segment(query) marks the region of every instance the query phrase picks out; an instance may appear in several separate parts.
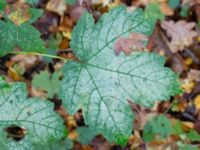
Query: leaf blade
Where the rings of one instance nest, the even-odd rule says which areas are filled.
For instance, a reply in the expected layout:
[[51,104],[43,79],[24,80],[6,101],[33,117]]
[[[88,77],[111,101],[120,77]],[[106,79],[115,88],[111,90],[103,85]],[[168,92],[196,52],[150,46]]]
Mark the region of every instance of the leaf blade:
[[[21,83],[16,83],[11,85],[11,88],[0,88],[0,113],[1,111],[0,120],[0,135],[4,139],[0,141],[0,146],[5,146],[9,149],[13,149],[11,145],[16,146],[17,149],[23,149],[24,146],[28,144],[31,148],[32,144],[41,144],[41,145],[55,141],[62,138],[66,135],[66,130],[62,122],[63,122],[59,115],[53,111],[53,104],[47,101],[42,100],[38,98],[31,98],[27,99],[27,94],[25,84]],[[11,138],[7,138],[7,133],[4,129],[13,125],[18,126],[26,129],[27,132],[24,138],[18,142]]]
[[[164,66],[165,61],[164,58],[153,53],[152,54],[145,52],[137,52],[129,56],[121,54],[116,58],[114,51],[113,52],[115,41],[120,37],[127,37],[131,32],[142,33],[148,35],[152,32],[153,28],[154,20],[149,20],[144,17],[144,13],[139,9],[133,12],[129,13],[126,12],[125,7],[119,7],[112,10],[108,13],[102,16],[98,22],[94,25],[94,20],[87,12],[82,16],[72,35],[71,47],[79,58],[81,62],[70,62],[64,65],[63,69],[64,75],[60,91],[60,96],[65,106],[70,114],[74,114],[78,109],[82,108],[86,124],[93,129],[101,133],[110,141],[114,141],[119,144],[123,145],[127,142],[128,138],[131,134],[133,120],[134,116],[129,105],[128,104],[127,99],[131,99],[133,102],[147,106],[151,105],[157,100],[167,99],[171,96],[181,92],[176,74]],[[152,87],[155,89],[161,88],[161,91],[152,92],[152,90],[148,87]],[[162,83],[157,83],[157,80],[162,80]]]

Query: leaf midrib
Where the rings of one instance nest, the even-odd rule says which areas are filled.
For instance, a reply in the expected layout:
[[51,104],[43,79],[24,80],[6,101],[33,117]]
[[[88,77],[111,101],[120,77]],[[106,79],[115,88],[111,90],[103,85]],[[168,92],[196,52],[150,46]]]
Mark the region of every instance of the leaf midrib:
[[130,76],[142,79],[146,80],[159,84],[166,86],[169,86],[161,82],[159,82],[156,80],[154,80],[142,77],[137,75],[125,73],[125,72],[118,71],[110,69],[105,68],[98,66],[92,65],[94,64],[87,63],[87,67],[88,66],[102,70],[111,72],[119,74],[124,74],[122,75]]
[[[118,123],[117,124],[111,112],[107,106],[104,100],[102,94],[101,96],[101,92],[100,92],[98,87],[97,87],[96,83],[93,79],[93,77],[90,72],[88,68],[86,68],[87,71],[90,77],[92,82],[97,90],[98,93],[105,106],[109,113],[114,123],[114,125],[118,131],[119,130],[121,133],[121,129],[119,129],[117,125]],[[98,116],[99,118],[100,109],[98,111]],[[96,123],[97,125],[98,122],[98,118]]]

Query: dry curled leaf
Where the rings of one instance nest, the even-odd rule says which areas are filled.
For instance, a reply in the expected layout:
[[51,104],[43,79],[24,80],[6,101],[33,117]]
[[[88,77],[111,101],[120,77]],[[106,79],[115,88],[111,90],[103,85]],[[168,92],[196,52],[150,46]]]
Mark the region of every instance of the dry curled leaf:
[[124,38],[120,37],[115,43],[114,47],[116,55],[119,55],[121,51],[125,51],[123,52],[127,55],[130,55],[132,51],[140,50],[146,47],[146,44],[148,40],[148,37],[146,35],[139,33],[131,33],[128,38]]
[[70,15],[71,15],[72,18],[76,23],[82,15],[86,10],[87,9],[82,6],[79,6],[77,7],[71,11]]
[[200,70],[192,69],[188,72],[188,75],[187,75],[190,80],[198,82],[199,80],[200,82]]
[[161,12],[167,16],[172,16],[174,14],[174,10],[171,8],[170,7],[168,4],[169,3],[164,2],[166,3],[162,3],[160,4],[160,8]]
[[193,40],[193,38],[197,36],[197,32],[193,30],[191,30],[195,27],[195,23],[189,23],[183,20],[181,20],[175,23],[174,21],[164,21],[161,23],[161,27],[167,31],[167,35],[171,38],[171,41],[169,45],[170,49],[173,53],[175,53],[184,49],[184,47],[187,47],[192,44]]
[[63,0],[50,0],[47,4],[46,9],[50,11],[54,12],[60,15],[61,16],[63,16],[65,11],[67,8],[65,4],[65,1]]

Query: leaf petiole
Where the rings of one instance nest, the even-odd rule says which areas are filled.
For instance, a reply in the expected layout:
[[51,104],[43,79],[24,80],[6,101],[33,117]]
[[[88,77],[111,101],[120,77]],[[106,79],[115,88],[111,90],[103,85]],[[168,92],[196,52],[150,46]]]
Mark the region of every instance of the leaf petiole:
[[33,55],[47,57],[51,58],[58,59],[66,61],[70,61],[72,59],[69,59],[62,57],[54,55],[47,54],[43,53],[33,52],[25,52],[17,51],[8,52],[11,54],[18,54],[29,55]]

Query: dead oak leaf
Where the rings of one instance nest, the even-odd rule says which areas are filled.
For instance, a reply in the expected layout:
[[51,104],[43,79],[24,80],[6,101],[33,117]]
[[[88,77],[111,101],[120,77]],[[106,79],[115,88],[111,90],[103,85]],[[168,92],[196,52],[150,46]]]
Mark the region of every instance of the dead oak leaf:
[[170,49],[173,53],[175,53],[184,49],[184,47],[187,47],[192,44],[193,40],[193,38],[197,36],[197,32],[193,30],[191,30],[195,27],[195,23],[189,23],[183,20],[181,20],[175,23],[174,21],[164,21],[161,23],[161,27],[167,31],[167,34],[170,38],[171,36],[171,41],[169,45]]
[[146,35],[139,33],[131,33],[128,38],[125,38],[121,37],[117,39],[114,45],[114,48],[116,55],[119,55],[121,51],[125,51],[123,52],[127,55],[130,55],[131,53],[131,52],[143,49],[145,48],[148,40],[148,37]]

